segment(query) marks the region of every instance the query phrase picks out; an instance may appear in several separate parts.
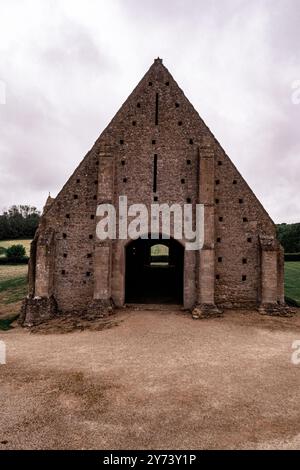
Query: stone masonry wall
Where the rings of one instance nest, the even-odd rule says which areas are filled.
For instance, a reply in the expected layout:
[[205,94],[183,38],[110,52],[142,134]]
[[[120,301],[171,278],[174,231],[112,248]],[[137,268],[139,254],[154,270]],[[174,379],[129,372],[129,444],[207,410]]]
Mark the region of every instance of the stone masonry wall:
[[[53,284],[53,294],[61,311],[77,310],[86,307],[93,298],[94,286],[94,256],[98,177],[98,171],[101,152],[108,152],[114,159],[114,203],[117,204],[119,195],[128,196],[128,204],[143,203],[150,207],[151,202],[183,204],[187,202],[197,203],[199,199],[198,189],[200,148],[204,138],[214,147],[215,170],[215,293],[216,304],[258,304],[260,293],[260,251],[258,237],[261,232],[275,237],[275,229],[273,223],[243,179],[162,63],[157,59],[88,153],[43,217],[43,227],[50,227],[54,232],[55,254]],[[116,240],[113,244],[112,275],[112,296],[118,305],[123,302],[125,269],[123,257],[124,244]],[[196,253],[188,253],[185,265],[185,290],[186,304],[191,306],[197,297],[197,273],[198,265]],[[153,191],[154,158],[157,158],[157,189]]]

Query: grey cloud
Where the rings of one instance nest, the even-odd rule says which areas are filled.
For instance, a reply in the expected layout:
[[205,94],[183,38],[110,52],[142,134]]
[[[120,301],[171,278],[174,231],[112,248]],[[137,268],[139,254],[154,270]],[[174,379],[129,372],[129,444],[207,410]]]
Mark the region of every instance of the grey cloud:
[[7,82],[8,104],[0,107],[0,167],[1,173],[0,208],[13,203],[29,202],[41,207],[49,189],[55,195],[157,55],[161,55],[172,74],[230,156],[275,221],[299,221],[300,201],[297,197],[300,150],[299,128],[300,106],[291,104],[291,82],[300,78],[300,4],[298,0],[198,0],[157,0],[147,1],[131,0],[111,2],[77,2],[71,10],[66,1],[52,2],[45,1],[49,16],[42,16],[41,22],[32,33],[29,26],[20,40],[18,36],[7,45],[0,32],[2,59],[0,78]]
[[78,64],[80,64],[80,68],[84,67],[88,67],[88,74],[95,73],[102,73],[115,72],[113,59],[100,50],[87,28],[75,22],[65,18],[55,30],[55,42],[47,45],[40,49],[39,53],[41,62],[49,66],[54,67],[64,74],[73,73],[78,73]]

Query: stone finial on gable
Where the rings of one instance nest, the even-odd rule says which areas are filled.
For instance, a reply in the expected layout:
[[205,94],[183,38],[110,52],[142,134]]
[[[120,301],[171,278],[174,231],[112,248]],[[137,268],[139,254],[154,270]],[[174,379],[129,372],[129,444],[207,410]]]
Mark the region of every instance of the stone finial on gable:
[[154,58],[154,63],[157,64],[162,64],[163,63],[163,59],[158,57],[155,59]]

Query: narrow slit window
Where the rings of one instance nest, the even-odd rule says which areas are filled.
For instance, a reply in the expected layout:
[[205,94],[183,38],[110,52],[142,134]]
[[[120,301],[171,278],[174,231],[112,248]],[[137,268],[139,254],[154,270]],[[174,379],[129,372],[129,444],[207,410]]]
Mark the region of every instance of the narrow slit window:
[[158,93],[156,93],[156,97],[155,110],[155,125],[158,125],[158,109],[159,101],[159,97]]
[[157,154],[154,155],[153,173],[153,192],[156,193],[157,189]]

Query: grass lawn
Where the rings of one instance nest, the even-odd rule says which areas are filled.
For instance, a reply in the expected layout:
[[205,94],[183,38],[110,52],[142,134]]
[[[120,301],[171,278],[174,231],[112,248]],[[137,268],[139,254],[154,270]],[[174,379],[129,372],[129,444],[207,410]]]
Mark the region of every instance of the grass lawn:
[[[6,249],[11,246],[14,245],[20,244],[24,246],[26,250],[26,256],[29,256],[30,254],[30,244],[32,240],[30,239],[21,239],[19,240],[4,240],[0,241],[0,248],[2,247]],[[0,251],[0,256],[5,256],[5,254],[1,254],[1,249]]]
[[0,265],[0,329],[7,329],[9,320],[15,318],[18,314],[20,309],[21,301],[27,294],[27,275],[28,265]]
[[300,306],[300,261],[295,261],[293,262],[285,262],[285,295],[290,298],[296,301]]

